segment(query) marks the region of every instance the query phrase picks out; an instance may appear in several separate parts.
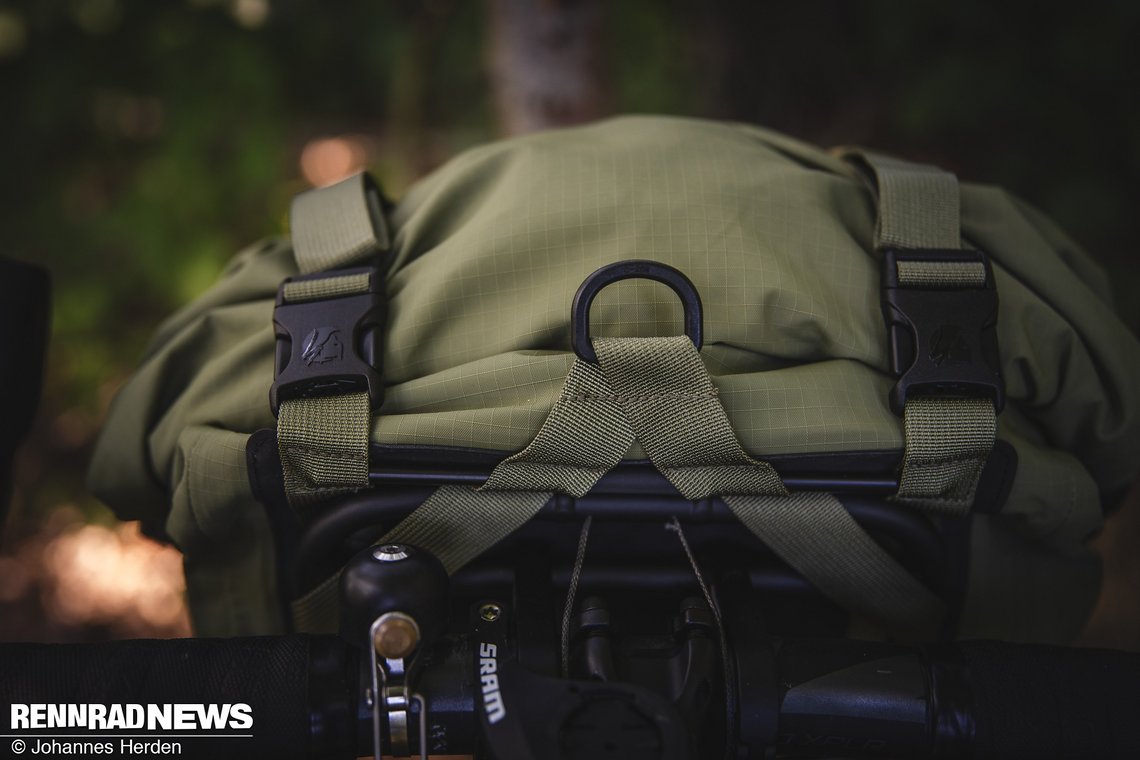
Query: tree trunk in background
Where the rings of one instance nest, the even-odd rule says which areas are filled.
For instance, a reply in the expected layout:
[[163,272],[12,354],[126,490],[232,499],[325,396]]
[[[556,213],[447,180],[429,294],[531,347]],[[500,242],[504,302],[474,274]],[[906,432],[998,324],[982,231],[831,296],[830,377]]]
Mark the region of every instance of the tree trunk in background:
[[487,0],[490,26],[489,56],[492,85],[502,133],[512,135],[591,121],[610,114],[610,94],[606,73],[603,7],[601,0]]

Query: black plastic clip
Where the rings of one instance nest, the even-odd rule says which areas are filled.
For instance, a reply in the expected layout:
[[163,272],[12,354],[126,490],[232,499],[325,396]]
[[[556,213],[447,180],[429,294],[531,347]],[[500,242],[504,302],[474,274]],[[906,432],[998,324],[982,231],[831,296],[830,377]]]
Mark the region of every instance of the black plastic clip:
[[675,292],[683,304],[685,332],[697,349],[701,348],[703,340],[703,317],[702,302],[694,284],[681,272],[675,268],[659,262],[648,260],[624,260],[601,267],[584,280],[574,297],[571,309],[571,344],[576,354],[583,360],[596,364],[598,360],[590,339],[589,312],[594,299],[600,290],[615,282],[627,279],[649,279],[666,285]]
[[[380,271],[372,266],[289,278],[279,289],[274,312],[274,325],[276,338],[275,377],[270,393],[271,408],[276,416],[282,401],[368,391],[372,409],[379,408],[383,398],[383,386],[380,368],[383,350],[383,330],[385,318],[384,290]],[[370,274],[368,291],[322,298],[288,302],[284,295],[288,284],[365,273]]]
[[[912,394],[966,395],[991,398],[998,413],[1003,408],[1005,397],[1004,383],[1001,376],[996,331],[998,299],[990,263],[984,252],[968,250],[909,250],[889,249],[884,252],[882,306],[888,330],[891,370],[898,379],[888,398],[893,412],[902,416],[907,398]],[[984,282],[977,286],[941,286],[936,283],[900,284],[898,264],[906,262],[931,263],[982,263],[985,273]]]

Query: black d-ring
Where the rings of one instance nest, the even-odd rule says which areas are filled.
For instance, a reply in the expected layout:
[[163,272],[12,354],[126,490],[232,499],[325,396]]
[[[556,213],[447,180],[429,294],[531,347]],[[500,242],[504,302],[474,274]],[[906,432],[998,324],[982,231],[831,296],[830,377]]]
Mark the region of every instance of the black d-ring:
[[571,311],[571,343],[575,352],[582,360],[597,364],[597,357],[590,338],[589,312],[595,296],[605,287],[617,281],[629,279],[647,279],[659,282],[667,286],[677,294],[683,304],[685,332],[699,351],[703,341],[703,318],[702,303],[698,292],[692,282],[681,272],[675,268],[662,263],[648,260],[625,260],[601,267],[586,278],[574,296]]

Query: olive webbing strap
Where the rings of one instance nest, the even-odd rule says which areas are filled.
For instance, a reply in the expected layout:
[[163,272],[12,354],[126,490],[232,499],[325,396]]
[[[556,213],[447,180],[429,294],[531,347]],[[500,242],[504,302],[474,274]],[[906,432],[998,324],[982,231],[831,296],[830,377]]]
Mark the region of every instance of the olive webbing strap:
[[959,191],[956,176],[935,166],[909,162],[889,156],[854,149],[845,153],[844,157],[871,173],[872,185],[878,200],[874,245],[878,249],[893,247],[911,249],[960,249]]
[[577,497],[584,496],[602,476],[619,463],[634,441],[635,434],[602,369],[597,365],[578,359],[572,367],[558,399],[533,441],[522,451],[502,461],[479,490],[483,492],[537,489],[564,493]]
[[801,492],[786,496],[761,496],[727,495],[722,497],[736,516],[775,553],[827,596],[841,605],[883,625],[893,633],[922,639],[934,635],[945,611],[943,602],[918,581],[861,528],[833,494],[819,492]]
[[302,275],[341,268],[387,251],[391,244],[384,216],[380,192],[374,180],[366,173],[359,173],[332,185],[307,191],[296,196],[291,205],[290,226],[294,256]]
[[436,555],[451,574],[529,521],[556,492],[580,497],[586,494],[604,474],[618,464],[634,440],[634,434],[619,405],[609,398],[609,387],[599,367],[578,359],[568,375],[559,398],[533,441],[523,450],[499,463],[484,484],[477,489],[466,487],[441,487],[429,499],[380,539],[381,543],[400,542],[421,546]]
[[[970,513],[980,475],[996,438],[996,412],[992,401],[944,395],[911,396],[905,401],[904,420],[905,449],[897,500],[945,514],[962,515]],[[862,169],[877,198],[876,249],[895,248],[910,250],[952,250],[961,248],[958,182],[954,175],[937,168],[864,151],[847,151],[843,156]],[[984,287],[986,283],[986,267],[980,262],[934,261],[900,261],[896,263],[899,285],[906,288],[947,290]]]
[[371,287],[371,274],[367,272],[353,274],[337,275],[316,279],[289,281],[282,286],[282,298],[284,303],[297,303],[334,298],[350,295],[369,292]]
[[[420,547],[437,556],[450,575],[525,524],[553,497],[553,492],[537,490],[517,491],[485,491],[463,486],[441,486],[431,493],[428,499],[380,539],[377,544],[397,542]],[[338,586],[340,574],[336,573],[291,604],[294,630],[310,633],[336,633],[338,621]]]
[[281,403],[278,414],[277,435],[286,493],[290,506],[304,508],[327,499],[361,490],[369,486],[369,439],[371,423],[371,410],[369,394],[364,391],[339,395],[294,399]]
[[[278,410],[277,434],[287,498],[291,506],[303,508],[335,496],[350,493],[368,487],[371,405],[368,392],[347,393],[282,401]],[[303,192],[293,200],[290,223],[294,256],[301,273],[317,272],[380,256],[391,247],[379,190],[373,178],[361,172],[336,184]],[[281,289],[282,304],[287,304],[339,298],[369,292],[373,285],[370,273],[337,274],[334,270],[326,277],[286,282]]]
[[952,515],[967,515],[973,504],[977,485],[996,438],[996,416],[993,402],[987,398],[940,396],[914,396],[906,402],[904,413],[904,431],[906,443],[897,499],[937,513]]
[[980,261],[966,262],[956,262],[942,261],[938,262],[901,260],[896,262],[899,283],[905,287],[926,289],[981,288],[986,284],[986,274],[985,265]]

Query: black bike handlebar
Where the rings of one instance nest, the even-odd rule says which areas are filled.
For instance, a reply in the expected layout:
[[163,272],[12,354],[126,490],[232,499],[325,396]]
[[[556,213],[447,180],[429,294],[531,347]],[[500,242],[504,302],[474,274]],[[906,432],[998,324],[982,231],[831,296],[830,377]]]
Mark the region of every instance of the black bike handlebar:
[[[830,649],[825,641],[784,642],[776,666],[776,679],[786,687],[780,701],[778,757],[883,755],[908,746],[923,752],[904,756],[992,758],[1140,758],[1140,654],[977,641],[926,649],[898,646],[896,661],[911,659],[925,680],[925,704],[907,706],[891,695],[847,665],[816,667],[808,700],[791,673]],[[233,639],[143,640],[81,645],[7,644],[0,646],[0,700],[8,713],[8,731],[0,752],[7,751],[17,738],[30,748],[54,735],[90,734],[92,740],[116,742],[145,732],[140,727],[93,731],[88,727],[49,727],[52,707],[36,709],[36,705],[158,705],[247,705],[251,726],[239,719],[218,730],[204,730],[192,713],[190,726],[149,733],[183,743],[182,757],[354,757],[370,750],[357,739],[367,735],[357,703],[359,673],[356,652],[335,636],[292,636]],[[909,736],[902,745],[887,736],[908,713],[922,722],[904,727]],[[861,723],[859,736],[845,735],[834,727],[844,724]],[[29,722],[12,725],[18,717]]]

